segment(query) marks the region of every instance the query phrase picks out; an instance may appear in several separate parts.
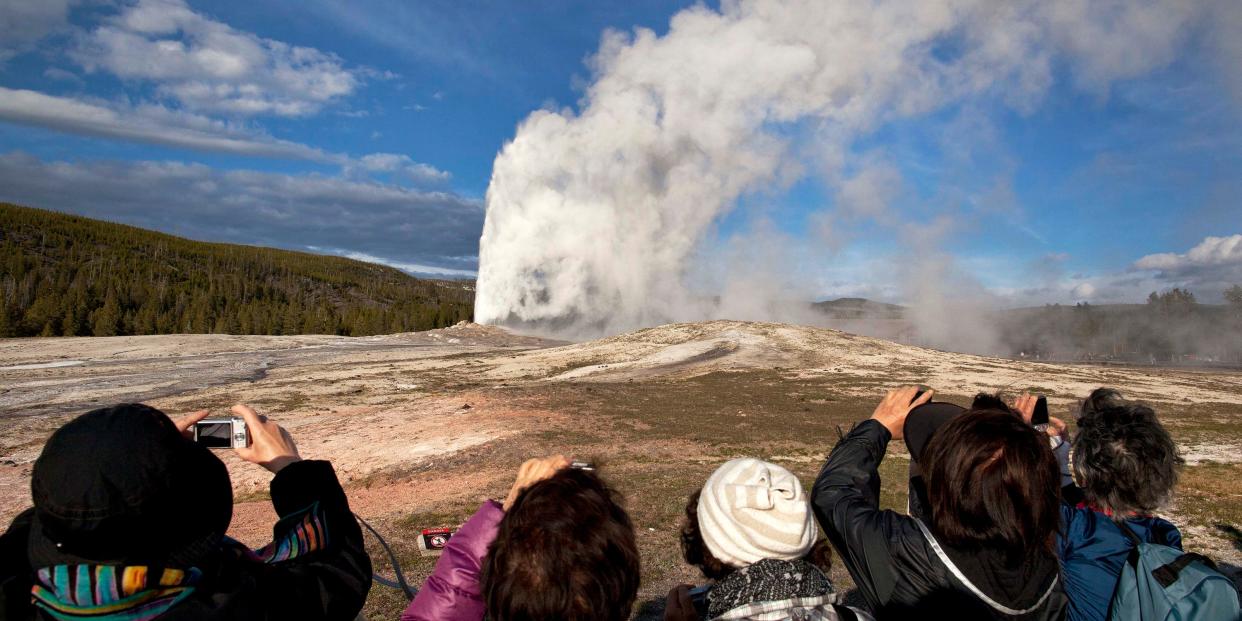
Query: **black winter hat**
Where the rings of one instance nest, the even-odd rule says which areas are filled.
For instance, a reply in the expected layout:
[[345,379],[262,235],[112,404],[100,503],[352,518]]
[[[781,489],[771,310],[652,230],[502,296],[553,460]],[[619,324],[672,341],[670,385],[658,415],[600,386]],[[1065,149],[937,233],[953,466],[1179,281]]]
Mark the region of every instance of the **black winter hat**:
[[929,402],[918,406],[909,412],[903,427],[903,437],[912,459],[916,462],[921,462],[925,450],[936,430],[960,414],[967,410],[962,407],[951,403],[935,402]]
[[32,492],[35,508],[29,545],[30,562],[36,567],[85,562],[176,567],[195,567],[218,548],[232,518],[232,488],[226,466],[208,450],[183,437],[163,412],[142,404],[127,404],[91,411],[67,423],[51,436],[33,468]]

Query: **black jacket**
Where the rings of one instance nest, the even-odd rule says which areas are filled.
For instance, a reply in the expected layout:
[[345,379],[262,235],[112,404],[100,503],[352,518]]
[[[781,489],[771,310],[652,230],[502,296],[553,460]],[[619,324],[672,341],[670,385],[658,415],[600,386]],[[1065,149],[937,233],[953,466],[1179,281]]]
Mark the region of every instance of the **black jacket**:
[[[280,520],[274,528],[273,544],[255,553],[226,538],[197,572],[193,587],[158,617],[166,620],[231,619],[256,620],[281,619],[352,621],[361,609],[371,583],[371,566],[360,529],[349,508],[345,494],[329,462],[323,461],[304,461],[287,465],[271,481],[270,496]],[[32,587],[54,573],[32,568],[26,552],[32,540],[39,537],[32,510],[18,516],[4,535],[0,536],[0,618],[15,620],[54,618],[32,603]],[[70,565],[63,575],[78,576]],[[44,591],[54,599],[54,585]],[[158,588],[158,581],[146,583]]]
[[879,508],[880,479],[878,469],[891,435],[879,422],[868,420],[855,427],[834,449],[814,485],[811,503],[818,519],[877,618],[1027,619],[1032,620],[1060,619],[1065,615],[1066,599],[1058,577],[1058,563],[1053,556],[1030,558],[1017,567],[1008,566],[1001,552],[986,550],[959,550],[937,544],[966,578],[996,604],[1025,614],[1005,614],[967,589],[939,557],[932,541],[916,519]]

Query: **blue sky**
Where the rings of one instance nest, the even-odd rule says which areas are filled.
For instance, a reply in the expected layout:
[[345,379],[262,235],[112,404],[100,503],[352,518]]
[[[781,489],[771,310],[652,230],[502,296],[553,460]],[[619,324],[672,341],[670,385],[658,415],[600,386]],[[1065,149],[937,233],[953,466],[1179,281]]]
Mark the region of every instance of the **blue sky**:
[[[118,221],[197,238],[310,250],[385,262],[418,274],[471,278],[477,269],[485,196],[495,156],[531,111],[575,106],[595,77],[588,63],[606,29],[667,31],[670,17],[693,3],[667,0],[614,3],[555,1],[521,3],[287,0],[127,2],[48,0],[0,5],[0,199]],[[1238,66],[1191,26],[1170,57],[1137,74],[1109,80],[1103,88],[1079,83],[1077,68],[1061,62],[1038,100],[1017,105],[994,98],[960,101],[913,118],[887,119],[858,137],[850,156],[882,158],[900,184],[881,215],[834,216],[832,234],[822,235],[822,215],[840,212],[838,188],[810,173],[776,189],[745,194],[737,208],[719,219],[706,247],[745,238],[760,221],[808,250],[786,269],[813,286],[815,297],[858,295],[900,301],[902,289],[882,276],[902,250],[890,234],[895,226],[952,222],[927,242],[976,283],[1006,303],[1139,301],[1152,289],[1187,285],[1206,300],[1218,300],[1225,284],[1242,281],[1242,121]],[[779,130],[794,144],[813,141],[813,124],[799,121]]]

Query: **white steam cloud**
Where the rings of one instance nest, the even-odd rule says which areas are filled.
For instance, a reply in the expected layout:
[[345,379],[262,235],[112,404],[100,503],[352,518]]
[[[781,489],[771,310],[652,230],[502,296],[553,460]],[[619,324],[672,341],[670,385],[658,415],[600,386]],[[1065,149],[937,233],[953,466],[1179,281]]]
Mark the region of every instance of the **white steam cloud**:
[[[541,110],[530,114],[495,160],[481,244],[476,316],[479,322],[536,325],[564,334],[600,334],[671,321],[742,315],[782,319],[781,310],[804,293],[762,275],[780,273],[783,251],[759,252],[759,262],[738,272],[746,287],[728,280],[711,292],[693,281],[705,272],[703,241],[742,197],[783,187],[812,173],[833,188],[837,204],[827,217],[863,218],[891,228],[900,239],[906,228],[886,213],[902,178],[893,164],[880,154],[855,152],[857,140],[891,121],[921,116],[976,99],[1002,102],[1023,113],[1034,109],[1053,81],[1055,67],[1064,62],[1078,88],[1103,95],[1114,80],[1142,75],[1170,63],[1197,27],[1211,30],[1213,23],[1236,23],[1237,0],[1030,0],[1026,1],[960,0],[822,2],[818,0],[725,0],[718,12],[702,5],[677,13],[664,37],[642,28],[630,34],[607,31],[592,65],[595,74],[576,110]],[[926,268],[908,275],[911,303],[945,279],[946,264],[932,249]],[[928,297],[929,335],[941,317],[956,313]],[[1212,36],[1227,53],[1233,35]],[[771,243],[776,232],[757,232]]]

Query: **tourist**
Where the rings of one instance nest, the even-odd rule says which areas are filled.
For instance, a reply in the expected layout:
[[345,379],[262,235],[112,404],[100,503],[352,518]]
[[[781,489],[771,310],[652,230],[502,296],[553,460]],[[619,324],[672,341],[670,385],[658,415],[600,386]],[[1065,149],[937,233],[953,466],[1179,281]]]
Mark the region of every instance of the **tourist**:
[[792,473],[779,465],[751,458],[736,458],[718,467],[701,488],[689,497],[682,529],[682,550],[686,562],[697,567],[712,582],[703,599],[696,604],[687,585],[676,587],[667,595],[665,621],[690,621],[697,619],[811,619],[830,621],[845,618],[870,618],[860,610],[847,610],[826,573],[832,555],[827,541],[821,538],[800,480]]
[[1155,515],[1170,500],[1182,462],[1175,443],[1149,406],[1125,401],[1117,391],[1102,388],[1094,391],[1082,403],[1071,450],[1071,471],[1076,486],[1066,490],[1062,513],[1063,528],[1057,542],[1069,604],[1068,618],[1072,621],[1102,621],[1106,618],[1122,569],[1134,545],[1121,528],[1127,528],[1142,541],[1181,548],[1181,533],[1173,524]]
[[931,400],[933,393],[911,386],[889,392],[870,419],[859,424],[836,445],[814,486],[811,506],[876,618],[935,618],[1060,619],[1066,608],[1054,547],[1059,511],[1057,463],[1046,438],[1009,409],[971,409],[945,423],[932,436],[921,461],[929,505],[925,521],[879,507],[879,468],[889,440],[900,439],[910,410]]
[[479,621],[485,617],[495,621],[584,621],[591,619],[623,621],[629,618],[640,580],[639,557],[633,527],[619,497],[589,465],[556,456],[524,463],[504,503],[489,501],[451,538],[432,575],[402,616],[403,621],[455,620]]
[[270,495],[278,519],[271,544],[255,552],[226,537],[233,511],[233,491],[227,468],[219,458],[187,437],[194,423],[208,415],[203,411],[173,422],[161,411],[144,405],[128,404],[91,411],[65,424],[50,437],[34,465],[31,484],[34,507],[18,515],[0,541],[0,619],[151,619],[167,616],[183,619],[317,619],[349,621],[359,614],[371,584],[371,566],[359,528],[331,465],[327,461],[301,460],[292,438],[284,429],[241,404],[231,410],[246,422],[251,444],[235,450],[239,457],[271,471]]

